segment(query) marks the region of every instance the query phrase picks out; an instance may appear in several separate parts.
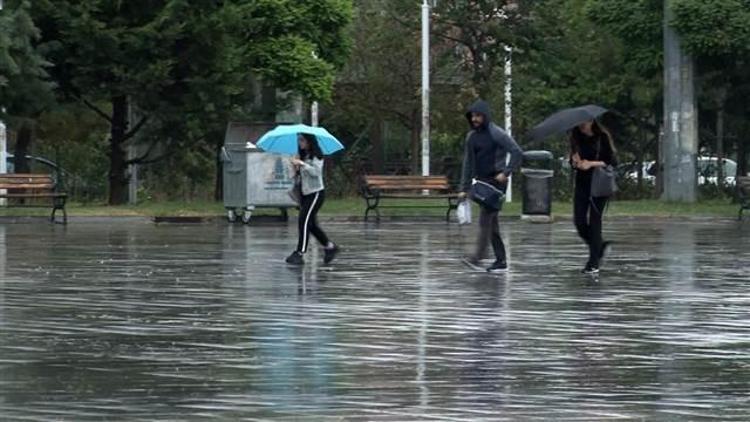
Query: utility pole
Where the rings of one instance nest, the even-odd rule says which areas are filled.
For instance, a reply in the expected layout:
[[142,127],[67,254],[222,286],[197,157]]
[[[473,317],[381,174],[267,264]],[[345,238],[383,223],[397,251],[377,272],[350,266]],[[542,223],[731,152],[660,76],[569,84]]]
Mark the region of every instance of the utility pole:
[[679,36],[669,23],[673,17],[672,6],[675,0],[665,0],[664,5],[664,131],[661,161],[664,192],[661,199],[669,201],[696,202],[697,196],[696,164],[698,145],[698,120],[694,86],[694,63],[692,57],[683,50]]

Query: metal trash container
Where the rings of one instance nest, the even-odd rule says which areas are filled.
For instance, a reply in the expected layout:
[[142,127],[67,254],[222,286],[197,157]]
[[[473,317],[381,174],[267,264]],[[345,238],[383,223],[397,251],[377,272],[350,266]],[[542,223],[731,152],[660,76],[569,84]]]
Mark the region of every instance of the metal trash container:
[[521,173],[523,175],[522,212],[522,219],[544,222],[551,222],[552,181],[553,171],[551,168],[554,156],[551,152],[542,150],[524,152]]
[[261,207],[281,209],[281,218],[285,220],[288,218],[287,208],[298,206],[287,193],[293,184],[293,173],[287,157],[281,155],[266,153],[256,147],[255,142],[266,132],[276,126],[276,123],[247,123],[229,122],[227,129],[221,155],[223,180],[222,185],[224,206],[227,212],[227,218],[230,223],[236,221],[239,213],[243,223],[249,223],[254,210]]

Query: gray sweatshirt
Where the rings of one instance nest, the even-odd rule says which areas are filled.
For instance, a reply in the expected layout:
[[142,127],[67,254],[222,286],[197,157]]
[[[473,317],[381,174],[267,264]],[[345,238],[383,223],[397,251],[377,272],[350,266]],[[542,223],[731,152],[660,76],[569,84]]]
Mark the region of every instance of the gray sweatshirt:
[[307,195],[324,190],[325,187],[323,181],[323,172],[324,160],[318,158],[304,159],[304,165],[300,166],[301,191],[303,195]]

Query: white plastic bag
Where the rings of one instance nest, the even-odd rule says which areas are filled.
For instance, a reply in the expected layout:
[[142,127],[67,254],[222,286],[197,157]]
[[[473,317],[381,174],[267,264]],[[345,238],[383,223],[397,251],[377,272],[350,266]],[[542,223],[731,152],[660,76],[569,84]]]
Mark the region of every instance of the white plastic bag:
[[459,225],[463,225],[470,224],[472,220],[471,202],[467,200],[464,200],[459,203],[456,211],[458,223]]

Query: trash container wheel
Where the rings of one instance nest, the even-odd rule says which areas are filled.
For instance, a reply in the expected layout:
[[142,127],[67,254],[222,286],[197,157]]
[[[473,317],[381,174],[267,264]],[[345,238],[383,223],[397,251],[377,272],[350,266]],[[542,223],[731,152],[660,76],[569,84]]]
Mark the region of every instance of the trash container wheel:
[[233,223],[237,221],[237,215],[234,209],[227,209],[227,220],[229,223]]
[[244,224],[248,224],[250,222],[252,215],[252,210],[244,210],[242,216],[242,221]]

